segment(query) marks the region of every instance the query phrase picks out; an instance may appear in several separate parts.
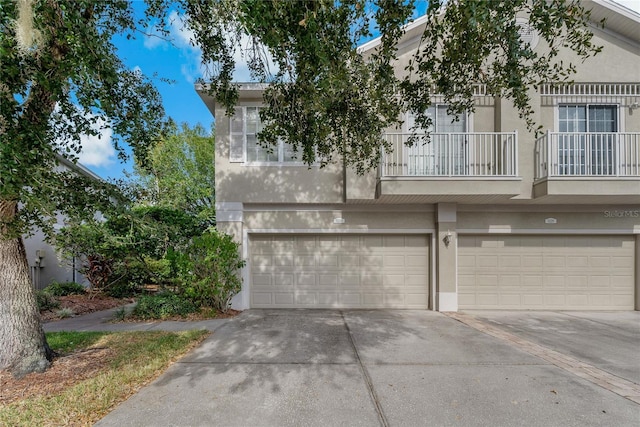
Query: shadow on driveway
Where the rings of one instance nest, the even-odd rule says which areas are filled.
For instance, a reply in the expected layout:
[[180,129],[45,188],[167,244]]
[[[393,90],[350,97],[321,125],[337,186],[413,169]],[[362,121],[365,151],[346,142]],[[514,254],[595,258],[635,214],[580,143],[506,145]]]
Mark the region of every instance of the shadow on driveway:
[[183,426],[373,426],[471,425],[496,426],[529,425],[552,426],[636,426],[640,420],[640,405],[573,375],[500,339],[482,333],[440,313],[427,311],[367,310],[249,310],[221,326],[198,348],[170,368],[164,375],[117,408],[96,425]]

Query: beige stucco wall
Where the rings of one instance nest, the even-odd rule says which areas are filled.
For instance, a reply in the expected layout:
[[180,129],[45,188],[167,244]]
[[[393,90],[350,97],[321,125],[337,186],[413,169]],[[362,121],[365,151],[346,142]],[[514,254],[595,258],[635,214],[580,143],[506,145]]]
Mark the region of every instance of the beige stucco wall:
[[[317,166],[308,167],[303,165],[289,166],[264,165],[252,166],[229,161],[229,133],[230,119],[224,113],[224,109],[216,108],[216,170],[215,174],[216,184],[216,198],[218,202],[267,203],[271,202],[286,203],[336,203],[342,201],[342,179],[341,166],[333,164],[321,169]],[[255,99],[241,99],[240,105],[259,105]]]
[[[462,231],[493,232],[526,231],[546,232],[551,233],[566,232],[605,233],[609,231],[613,233],[634,234],[640,234],[640,206],[636,205],[616,206],[609,206],[605,205],[601,207],[586,207],[582,209],[568,209],[561,207],[549,207],[544,210],[522,206],[516,211],[500,211],[478,207],[462,207],[458,214],[458,229]],[[548,223],[544,221],[551,218],[555,219],[556,223]]]
[[[342,209],[338,206],[323,208],[319,210],[265,210],[244,212],[244,227],[248,230],[274,230],[274,232],[285,230],[290,231],[321,230],[325,232],[366,232],[370,230],[396,230],[400,233],[404,230],[429,230],[434,229],[433,208],[425,206],[423,211],[405,212],[401,207],[395,211],[380,211],[370,210],[358,211]],[[341,224],[333,223],[335,218],[342,218],[345,222]]]

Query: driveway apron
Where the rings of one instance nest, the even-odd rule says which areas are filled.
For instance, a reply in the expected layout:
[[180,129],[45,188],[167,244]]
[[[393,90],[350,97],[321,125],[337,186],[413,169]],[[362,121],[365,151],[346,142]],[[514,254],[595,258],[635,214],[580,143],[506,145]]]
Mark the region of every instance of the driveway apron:
[[429,425],[492,426],[601,426],[605,425],[634,426],[640,424],[640,405],[593,383],[577,376],[498,337],[491,336],[443,314],[429,311],[365,310],[248,310],[220,327],[198,348],[175,364],[162,376],[118,407],[96,425],[103,426],[421,426]]

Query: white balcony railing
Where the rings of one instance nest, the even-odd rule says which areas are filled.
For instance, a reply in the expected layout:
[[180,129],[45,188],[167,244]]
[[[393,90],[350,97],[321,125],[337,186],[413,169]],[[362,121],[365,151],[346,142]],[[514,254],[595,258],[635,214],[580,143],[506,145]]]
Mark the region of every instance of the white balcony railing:
[[518,175],[517,157],[518,159],[517,132],[508,133],[433,133],[419,140],[410,147],[405,144],[411,135],[406,133],[391,133],[384,135],[392,147],[383,152],[380,171],[382,177],[514,177]]
[[549,177],[640,177],[640,133],[570,133],[549,132],[536,141],[535,151],[536,179],[541,179]]

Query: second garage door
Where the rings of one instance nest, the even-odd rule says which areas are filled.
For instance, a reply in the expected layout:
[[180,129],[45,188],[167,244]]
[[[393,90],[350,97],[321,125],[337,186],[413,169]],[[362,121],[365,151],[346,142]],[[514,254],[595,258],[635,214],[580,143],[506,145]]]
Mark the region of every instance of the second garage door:
[[258,308],[408,308],[428,309],[429,283],[429,240],[427,235],[253,235],[250,240],[251,307]]
[[634,263],[635,251],[633,236],[493,236],[460,236],[458,252],[458,289],[460,309],[505,309],[634,310]]

